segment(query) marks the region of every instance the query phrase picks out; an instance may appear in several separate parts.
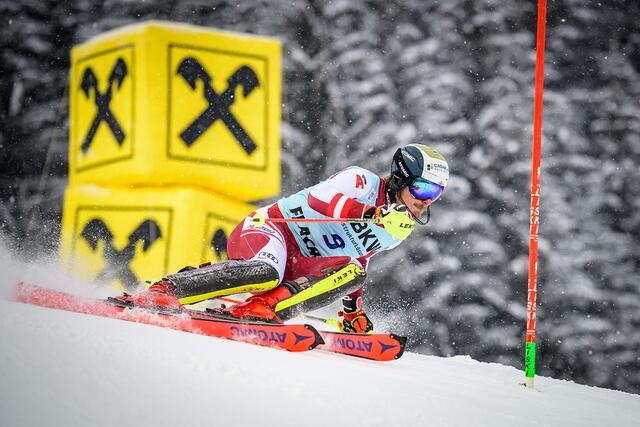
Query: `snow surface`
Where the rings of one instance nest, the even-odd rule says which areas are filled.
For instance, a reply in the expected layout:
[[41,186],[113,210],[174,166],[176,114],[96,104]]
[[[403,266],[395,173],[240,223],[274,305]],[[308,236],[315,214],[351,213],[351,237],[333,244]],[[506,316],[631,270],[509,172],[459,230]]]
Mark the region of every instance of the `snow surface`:
[[523,373],[511,367],[474,361],[468,357],[444,358],[407,353],[398,361],[376,362],[318,351],[294,353],[139,324],[21,304],[12,300],[15,283],[19,280],[87,296],[113,293],[75,280],[62,273],[54,261],[48,265],[23,263],[12,258],[0,242],[0,364],[0,427],[39,426],[243,426],[470,426],[636,426],[640,417],[640,396],[537,376],[534,391],[522,387]]
[[0,299],[0,426],[173,426],[187,424],[191,426],[303,425],[416,426],[633,426],[640,418],[640,396],[537,376],[535,391],[522,388],[523,373],[513,368],[497,364],[479,363],[467,357],[442,358],[407,353],[398,361],[381,363],[317,351],[294,353],[122,321],[31,306]]

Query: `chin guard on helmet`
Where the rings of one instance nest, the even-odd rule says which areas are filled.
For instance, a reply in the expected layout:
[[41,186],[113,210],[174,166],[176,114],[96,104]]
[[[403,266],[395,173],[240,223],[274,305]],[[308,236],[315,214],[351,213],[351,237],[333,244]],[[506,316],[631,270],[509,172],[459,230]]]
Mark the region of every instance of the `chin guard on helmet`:
[[426,225],[430,221],[431,215],[430,206],[428,206],[426,212],[426,220],[422,221],[421,219],[416,217],[412,214],[410,210],[408,211],[411,213],[411,217],[419,224],[422,225]]

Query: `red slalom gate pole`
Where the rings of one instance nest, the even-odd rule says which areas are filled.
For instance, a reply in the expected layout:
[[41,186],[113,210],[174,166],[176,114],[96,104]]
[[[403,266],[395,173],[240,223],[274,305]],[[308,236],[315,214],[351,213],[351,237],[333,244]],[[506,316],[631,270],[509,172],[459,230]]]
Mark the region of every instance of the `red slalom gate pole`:
[[533,388],[534,384],[536,353],[536,311],[538,256],[538,243],[540,200],[541,138],[542,124],[544,74],[545,32],[546,24],[546,0],[538,0],[537,37],[534,104],[533,141],[531,187],[530,220],[529,247],[529,265],[526,338],[525,351],[525,384],[527,388]]

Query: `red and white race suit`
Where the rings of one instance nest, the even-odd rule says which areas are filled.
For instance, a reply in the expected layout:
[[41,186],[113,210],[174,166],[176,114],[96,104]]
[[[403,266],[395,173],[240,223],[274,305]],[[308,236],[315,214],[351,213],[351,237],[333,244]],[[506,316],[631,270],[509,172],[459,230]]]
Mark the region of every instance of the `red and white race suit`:
[[[281,199],[275,203],[257,210],[235,228],[228,240],[228,255],[230,259],[260,260],[272,265],[278,272],[280,281],[293,279],[311,274],[319,275],[322,269],[340,267],[348,263],[354,263],[366,269],[370,258],[375,254],[395,247],[402,242],[392,236],[379,225],[367,223],[273,223],[269,218],[362,218],[363,213],[373,206],[380,206],[387,203],[385,182],[378,175],[359,167],[350,167],[313,186]],[[264,225],[257,227],[249,220],[256,212],[264,215],[267,219]],[[362,293],[359,289],[352,297],[357,297]]]

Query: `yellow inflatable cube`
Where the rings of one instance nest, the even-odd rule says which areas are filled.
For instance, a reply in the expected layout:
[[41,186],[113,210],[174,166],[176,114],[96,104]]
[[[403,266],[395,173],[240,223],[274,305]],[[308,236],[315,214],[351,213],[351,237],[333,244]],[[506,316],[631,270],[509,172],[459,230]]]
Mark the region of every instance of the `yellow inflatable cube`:
[[176,187],[160,188],[111,188],[89,185],[67,187],[65,195],[61,248],[61,258],[63,265],[81,277],[112,285],[117,289],[124,290],[132,289],[145,280],[158,279],[187,265],[195,266],[207,262],[215,262],[226,259],[227,238],[235,226],[255,207],[202,190]]
[[210,28],[150,21],[108,32],[73,48],[71,54],[69,177],[71,184],[138,185],[196,185],[246,201],[276,196],[280,190],[281,44],[275,39],[219,31]]

